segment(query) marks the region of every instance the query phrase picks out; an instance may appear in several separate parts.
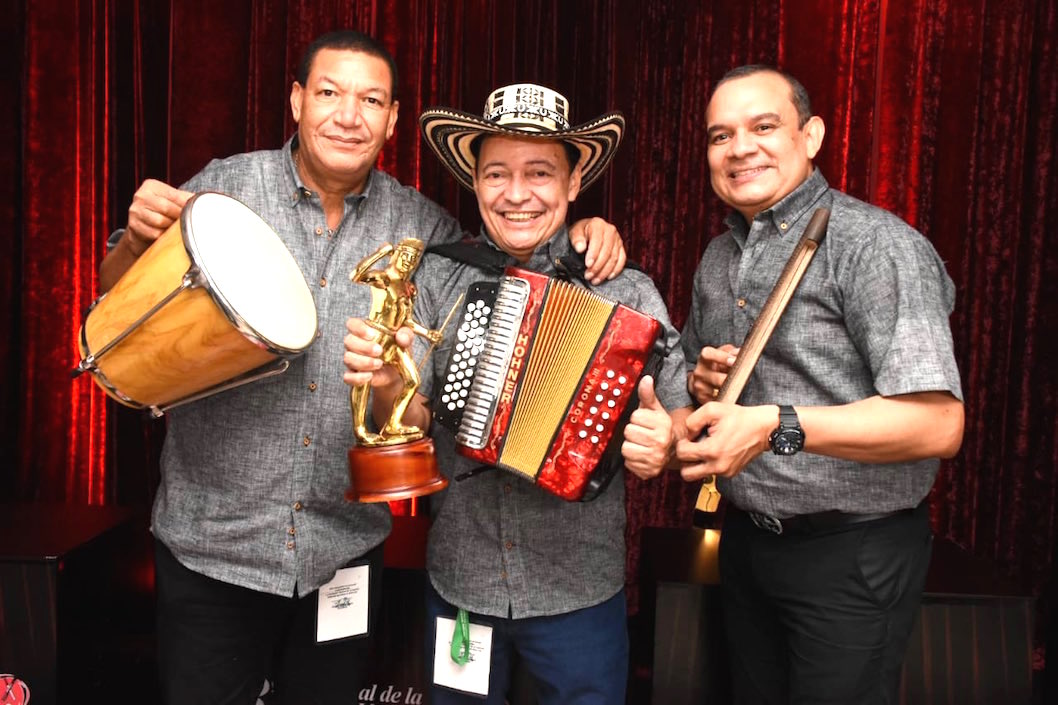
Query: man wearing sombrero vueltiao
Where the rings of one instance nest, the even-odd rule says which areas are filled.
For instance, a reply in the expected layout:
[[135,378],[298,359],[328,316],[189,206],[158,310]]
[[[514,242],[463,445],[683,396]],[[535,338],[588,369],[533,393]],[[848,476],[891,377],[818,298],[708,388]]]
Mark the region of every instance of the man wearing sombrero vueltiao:
[[[469,682],[457,681],[454,688],[436,686],[436,679],[447,669],[454,626],[460,632],[468,622],[471,641],[491,629],[491,653],[474,654],[475,669],[488,660],[488,703],[504,703],[516,652],[535,679],[539,703],[624,703],[628,654],[624,585],[624,481],[614,481],[591,503],[567,502],[508,472],[492,469],[455,483],[430,503],[436,512],[429,540],[428,663],[435,663],[433,703],[480,703],[480,698],[459,691],[475,689]],[[545,87],[523,84],[497,89],[488,99],[484,118],[448,109],[428,110],[419,118],[427,143],[462,184],[475,192],[484,226],[476,242],[510,265],[555,275],[555,262],[570,254],[566,222],[568,203],[601,175],[616,150],[624,129],[624,118],[615,112],[571,129],[566,98]],[[645,377],[639,388],[641,402],[626,430],[622,452],[628,469],[642,478],[655,476],[672,453],[673,429],[666,410],[689,405],[676,332],[653,282],[640,271],[628,270],[594,288],[599,294],[651,315],[663,324],[667,354],[656,380]],[[423,325],[437,327],[471,283],[499,278],[494,272],[441,256],[427,255],[419,268],[416,316]],[[358,319],[348,322],[346,382],[373,384],[378,409],[388,409],[387,397],[396,386],[395,374],[381,366],[373,331]],[[423,373],[423,385],[404,418],[417,425],[429,424],[428,398],[443,376],[452,336],[448,336]],[[452,433],[436,425],[432,431],[442,471],[451,479],[474,469],[477,463],[455,453]]]

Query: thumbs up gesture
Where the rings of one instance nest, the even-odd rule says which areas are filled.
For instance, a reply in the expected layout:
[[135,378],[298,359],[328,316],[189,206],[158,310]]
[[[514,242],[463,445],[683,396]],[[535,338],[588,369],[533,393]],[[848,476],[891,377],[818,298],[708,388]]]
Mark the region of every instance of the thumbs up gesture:
[[649,479],[658,475],[671,459],[675,440],[672,419],[655,395],[654,380],[649,376],[644,376],[638,384],[639,406],[632,414],[624,432],[624,442],[620,447],[627,469],[641,479]]

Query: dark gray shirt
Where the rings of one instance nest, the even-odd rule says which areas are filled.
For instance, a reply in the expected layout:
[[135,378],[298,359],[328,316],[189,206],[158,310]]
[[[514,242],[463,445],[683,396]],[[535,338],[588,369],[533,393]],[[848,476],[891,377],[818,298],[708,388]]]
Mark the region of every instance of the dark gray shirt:
[[[728,218],[729,231],[710,242],[695,275],[692,311],[681,338],[688,366],[691,370],[702,346],[742,343],[817,207],[831,208],[828,231],[738,400],[741,405],[780,404],[815,406],[841,405],[877,395],[888,396],[943,389],[962,399],[948,318],[954,307],[954,287],[940,258],[928,240],[896,216],[830,188],[817,168],[807,181],[773,207],[756,215],[750,227],[737,212]],[[732,480],[719,479],[719,489],[740,508],[780,517],[837,509],[852,512],[879,512],[916,506],[928,493],[940,462],[936,459],[888,464],[868,464],[805,453],[786,458],[764,452]]]
[[[624,584],[625,550],[624,478],[619,474],[599,497],[588,503],[566,501],[505,470],[493,468],[460,482],[452,482],[442,494],[431,498],[436,511],[428,545],[428,570],[435,589],[449,602],[473,612],[516,619],[563,613],[601,603],[618,592]],[[655,385],[660,400],[669,410],[690,404],[677,333],[671,325],[662,299],[652,281],[643,273],[626,268],[619,276],[594,288],[597,293],[654,317],[663,324],[668,353]],[[474,282],[497,280],[496,275],[434,255],[427,255],[415,277],[420,290],[415,309],[418,320],[429,327],[438,327],[462,293]],[[432,432],[441,469],[450,479],[480,465],[456,453],[453,434],[435,423]],[[568,232],[563,227],[521,267],[554,275],[553,261],[569,252]],[[428,364],[433,374],[424,373],[420,391],[429,397],[437,380],[442,380],[453,336],[447,334]]]
[[364,194],[347,196],[341,225],[330,233],[319,197],[305,190],[292,164],[289,141],[281,150],[254,152],[214,161],[182,187],[191,191],[217,190],[243,201],[276,230],[307,278],[318,311],[319,338],[284,374],[171,410],[161,461],[161,482],[153,510],[152,531],[188,568],[222,581],[277,595],[306,594],[331,578],[336,570],[385,540],[391,519],[386,504],[354,504],[342,498],[348,484],[347,451],[353,444],[348,386],[343,383],[345,319],[368,314],[371,287],[351,284],[347,278],[358,262],[383,244],[414,236],[430,242],[458,239],[461,232],[456,221],[434,203],[380,171],[372,171]]

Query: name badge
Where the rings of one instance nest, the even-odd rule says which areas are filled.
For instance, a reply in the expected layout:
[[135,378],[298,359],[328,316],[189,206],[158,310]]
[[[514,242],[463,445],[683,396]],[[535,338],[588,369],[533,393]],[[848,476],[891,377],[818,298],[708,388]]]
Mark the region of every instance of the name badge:
[[434,656],[434,684],[484,697],[488,695],[491,660],[492,626],[469,623],[469,659],[462,666],[453,660],[451,654],[451,644],[456,622],[451,618],[437,617]]
[[332,641],[366,635],[368,631],[370,566],[366,564],[339,569],[332,580],[319,588],[317,608],[317,643]]

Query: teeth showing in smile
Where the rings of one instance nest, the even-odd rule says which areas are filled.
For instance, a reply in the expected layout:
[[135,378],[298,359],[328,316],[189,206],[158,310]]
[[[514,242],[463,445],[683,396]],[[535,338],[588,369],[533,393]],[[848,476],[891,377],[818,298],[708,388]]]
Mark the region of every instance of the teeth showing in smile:
[[527,222],[533,219],[539,215],[539,212],[508,212],[503,214],[505,219],[514,222]]
[[737,179],[754,176],[764,171],[767,167],[755,167],[731,172],[731,178]]

